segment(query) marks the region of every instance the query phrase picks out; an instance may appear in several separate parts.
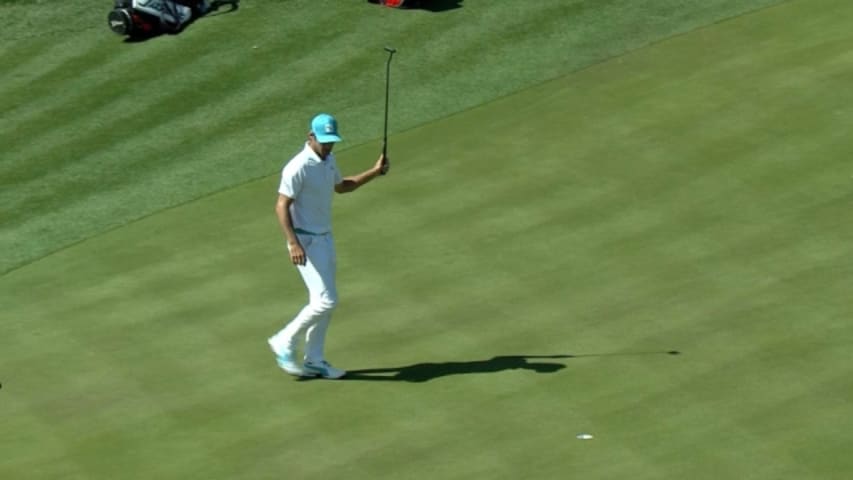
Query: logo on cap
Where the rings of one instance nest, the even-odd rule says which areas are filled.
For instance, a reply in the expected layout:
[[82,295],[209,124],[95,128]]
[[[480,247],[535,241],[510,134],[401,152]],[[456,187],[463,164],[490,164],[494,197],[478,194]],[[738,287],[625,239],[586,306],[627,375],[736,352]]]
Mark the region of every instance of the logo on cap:
[[324,129],[326,134],[331,134],[335,132],[335,128],[333,123],[329,122],[330,123],[326,123]]

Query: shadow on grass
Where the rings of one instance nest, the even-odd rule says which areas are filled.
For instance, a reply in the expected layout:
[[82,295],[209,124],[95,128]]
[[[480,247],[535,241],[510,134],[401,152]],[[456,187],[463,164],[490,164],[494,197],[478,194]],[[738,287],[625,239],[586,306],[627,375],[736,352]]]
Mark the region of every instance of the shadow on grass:
[[[225,14],[231,13],[239,9],[240,5],[240,0],[215,0],[210,3],[210,11],[203,17],[212,17],[220,15]],[[229,8],[224,9],[225,5]]]
[[[433,12],[442,12],[462,8],[462,4],[464,0],[420,0],[418,1],[410,0],[405,4],[405,8],[411,10],[423,10]],[[368,0],[370,3],[379,4],[381,0]]]
[[399,367],[380,368],[352,370],[347,373],[345,380],[381,381],[395,381],[419,383],[451,375],[486,373],[493,373],[510,370],[527,370],[537,373],[554,373],[567,367],[564,363],[543,361],[546,360],[591,357],[652,355],[677,355],[681,353],[675,350],[663,352],[640,352],[591,354],[531,355],[497,356],[487,360],[460,362],[420,363]]

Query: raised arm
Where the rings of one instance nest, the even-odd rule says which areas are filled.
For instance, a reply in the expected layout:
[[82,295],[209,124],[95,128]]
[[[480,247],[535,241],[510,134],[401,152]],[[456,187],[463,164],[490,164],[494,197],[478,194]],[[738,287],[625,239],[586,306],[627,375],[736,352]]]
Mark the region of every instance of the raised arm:
[[352,192],[375,178],[388,172],[390,168],[390,164],[383,153],[376,162],[373,167],[359,174],[342,178],[342,182],[335,186],[335,191],[338,193],[345,193]]

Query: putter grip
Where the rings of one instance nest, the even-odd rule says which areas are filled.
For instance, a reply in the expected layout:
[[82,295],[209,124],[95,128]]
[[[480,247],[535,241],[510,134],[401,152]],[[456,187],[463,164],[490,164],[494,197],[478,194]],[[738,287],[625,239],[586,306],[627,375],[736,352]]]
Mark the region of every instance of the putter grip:
[[380,170],[380,175],[386,175],[389,168],[388,166],[387,147],[387,141],[386,139],[383,143],[382,148],[383,164]]

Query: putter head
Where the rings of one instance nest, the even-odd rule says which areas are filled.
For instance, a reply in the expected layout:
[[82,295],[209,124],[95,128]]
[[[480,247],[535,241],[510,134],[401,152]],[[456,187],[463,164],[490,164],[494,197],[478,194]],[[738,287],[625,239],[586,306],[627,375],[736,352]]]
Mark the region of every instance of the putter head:
[[392,47],[387,46],[383,48],[385,49],[384,50],[388,52],[393,55],[395,52],[396,54],[396,49]]

